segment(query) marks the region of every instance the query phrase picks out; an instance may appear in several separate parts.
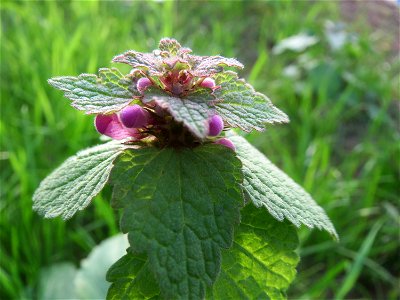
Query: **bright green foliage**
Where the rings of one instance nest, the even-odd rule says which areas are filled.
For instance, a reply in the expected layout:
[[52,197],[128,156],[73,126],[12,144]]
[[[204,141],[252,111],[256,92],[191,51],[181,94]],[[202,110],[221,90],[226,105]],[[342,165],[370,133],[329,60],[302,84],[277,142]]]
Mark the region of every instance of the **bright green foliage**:
[[106,279],[113,283],[109,289],[107,296],[107,299],[112,300],[147,299],[157,299],[159,294],[159,289],[154,277],[149,268],[147,257],[128,253],[113,264],[107,273]]
[[251,203],[241,210],[241,223],[238,229],[235,233],[233,247],[227,251],[223,251],[222,262],[222,269],[218,279],[212,288],[208,292],[208,298],[213,299],[285,299],[287,294],[285,292],[295,277],[296,273],[296,268],[299,258],[295,251],[298,245],[298,240],[296,231],[293,225],[287,222],[279,222],[262,210],[255,208]]
[[214,99],[210,96],[210,92],[204,89],[199,89],[199,90],[189,95],[184,98],[172,96],[164,92],[157,90],[152,93],[146,93],[143,99],[144,102],[154,101],[158,105],[166,110],[173,116],[175,120],[183,123],[193,134],[199,138],[205,138],[208,132],[207,121],[213,110],[210,106],[210,102]]
[[243,138],[239,136],[232,135],[230,138],[235,145],[237,154],[243,164],[244,183],[243,184],[246,195],[254,204],[257,207],[264,206],[272,216],[281,221],[285,218],[287,219],[298,227],[303,224],[310,228],[316,227],[320,229],[324,229],[338,240],[338,236],[333,225],[323,210],[311,197],[307,192],[273,164],[261,153]]
[[216,102],[216,109],[218,113],[227,123],[233,127],[238,127],[248,132],[254,129],[261,131],[264,130],[265,123],[285,123],[289,121],[287,115],[275,107],[269,99],[264,95],[255,91],[252,86],[246,83],[243,79],[239,79],[236,73],[227,71],[229,72],[216,73],[214,77],[216,84],[221,87],[215,90],[214,94],[219,101]]
[[79,210],[81,210],[88,206],[91,201],[101,190],[107,182],[115,159],[127,146],[112,141],[108,143],[90,148],[79,152],[74,156],[69,158],[59,167],[43,180],[33,196],[33,207],[37,212],[45,217],[50,218],[60,216],[64,219],[70,218]]
[[190,298],[199,299],[204,297],[206,287],[215,281],[220,269],[221,248],[229,248],[232,244],[234,225],[239,222],[239,209],[243,202],[241,187],[242,177],[240,161],[236,158],[234,152],[220,145],[205,145],[194,148],[166,149],[146,148],[126,152],[121,158],[113,171],[112,180],[114,187],[114,205],[124,208],[121,224],[122,231],[129,232],[129,239],[133,253],[144,253],[148,255],[150,268],[155,275],[163,296],[168,299],[175,298]]
[[121,109],[132,101],[132,97],[139,95],[134,84],[132,84],[132,80],[128,77],[124,77],[116,68],[109,69],[107,68],[99,69],[99,77],[93,74],[82,74],[76,77],[68,76],[55,77],[48,80],[48,81],[52,86],[65,92],[65,97],[69,98],[72,102],[72,106],[89,114],[96,113],[107,113],[120,110]]

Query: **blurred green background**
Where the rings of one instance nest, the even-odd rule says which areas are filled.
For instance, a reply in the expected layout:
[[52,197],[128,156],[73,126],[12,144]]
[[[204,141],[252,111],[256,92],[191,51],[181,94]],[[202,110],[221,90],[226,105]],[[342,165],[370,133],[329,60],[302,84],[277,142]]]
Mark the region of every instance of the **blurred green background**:
[[[69,156],[86,147],[99,143],[99,137],[93,126],[93,118],[71,108],[62,93],[50,87],[45,80],[54,76],[96,72],[98,68],[111,66],[111,57],[128,49],[147,51],[156,48],[159,39],[166,36],[175,38],[201,55],[219,54],[239,59],[247,67],[239,73],[289,115],[291,122],[287,125],[268,126],[264,133],[252,133],[248,138],[274,162],[311,193],[318,203],[323,206],[334,223],[341,238],[339,243],[333,242],[326,233],[302,228],[299,232],[301,241],[299,275],[287,294],[293,299],[335,299],[350,298],[399,299],[399,253],[399,96],[398,9],[395,5],[378,4],[379,10],[359,2],[254,1],[177,1],[121,1],[117,2],[85,1],[20,2],[2,0],[1,5],[1,85],[0,160],[1,164],[0,241],[0,299],[35,298],[41,268],[65,260],[78,264],[97,243],[118,232],[118,216],[109,208],[110,190],[106,189],[85,212],[81,212],[68,221],[42,219],[31,210],[33,192],[43,178]],[[379,18],[373,19],[370,14],[381,11]],[[124,65],[121,70],[128,71]]]

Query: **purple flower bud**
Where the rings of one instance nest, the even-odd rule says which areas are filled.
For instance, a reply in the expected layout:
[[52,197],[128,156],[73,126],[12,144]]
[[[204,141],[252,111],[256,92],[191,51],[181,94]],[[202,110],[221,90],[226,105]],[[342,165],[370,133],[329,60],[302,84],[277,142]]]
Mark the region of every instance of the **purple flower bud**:
[[140,78],[137,82],[137,90],[141,93],[148,87],[152,85],[152,84],[151,80],[146,77],[142,77],[144,78]]
[[215,81],[211,78],[208,77],[204,79],[200,84],[201,88],[202,87],[213,89],[215,86]]
[[104,115],[100,114],[96,116],[94,122],[96,129],[100,134],[105,134],[109,125],[112,121],[113,120],[112,115]]
[[222,118],[218,115],[215,115],[209,119],[209,130],[208,135],[211,136],[218,136],[222,131],[224,127],[224,123]]
[[216,144],[219,144],[227,147],[233,150],[234,151],[235,151],[235,147],[233,143],[229,139],[225,138],[222,138],[218,140],[214,143]]
[[137,105],[129,106],[125,107],[120,113],[120,119],[123,125],[128,128],[140,128],[145,126],[148,125],[149,120],[150,116],[149,112],[144,109],[140,106],[136,104]]
[[104,115],[100,114],[96,116],[94,123],[96,128],[99,133],[110,137],[118,140],[127,138],[131,138],[140,139],[142,135],[136,129],[132,129],[126,128],[122,125],[118,118],[117,114],[108,115]]

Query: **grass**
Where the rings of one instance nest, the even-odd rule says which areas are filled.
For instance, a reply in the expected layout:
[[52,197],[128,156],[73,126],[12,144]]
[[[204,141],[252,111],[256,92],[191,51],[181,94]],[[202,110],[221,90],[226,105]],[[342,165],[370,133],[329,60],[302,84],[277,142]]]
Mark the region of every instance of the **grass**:
[[[289,291],[289,297],[296,299],[358,298],[395,299],[399,297],[398,280],[399,221],[398,198],[399,163],[398,100],[399,63],[384,49],[379,48],[382,38],[367,26],[349,25],[348,31],[357,33],[359,39],[334,52],[329,46],[324,31],[325,20],[340,21],[337,4],[333,2],[308,3],[291,1],[247,2],[103,2],[97,1],[29,2],[1,1],[1,91],[0,152],[1,171],[0,232],[0,299],[35,298],[40,269],[53,263],[68,260],[76,263],[88,254],[91,248],[105,238],[118,232],[117,217],[108,204],[111,190],[105,190],[86,211],[67,221],[42,219],[31,210],[31,197],[40,180],[65,159],[79,150],[99,142],[90,117],[72,109],[61,93],[51,88],[45,81],[53,76],[96,72],[98,68],[108,66],[113,55],[129,49],[150,51],[161,37],[168,36],[176,38],[202,55],[213,54],[236,57],[247,66],[241,74],[290,116],[291,123],[284,126],[269,126],[265,133],[251,133],[249,139],[286,172],[306,188],[326,210],[341,236],[341,243],[334,243],[325,233],[303,229],[299,231],[302,245],[299,251],[302,257],[297,278]],[[277,55],[271,50],[279,41],[304,31],[317,37],[320,42],[299,53],[290,51]],[[296,76],[285,75],[289,65],[297,72]]]

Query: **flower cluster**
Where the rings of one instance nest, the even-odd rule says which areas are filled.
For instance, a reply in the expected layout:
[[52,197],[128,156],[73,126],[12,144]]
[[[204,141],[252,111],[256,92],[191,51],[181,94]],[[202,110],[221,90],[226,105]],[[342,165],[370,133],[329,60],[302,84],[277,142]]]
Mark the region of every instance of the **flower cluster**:
[[[142,105],[135,104],[124,107],[120,112],[109,114],[98,114],[95,118],[95,127],[99,133],[117,140],[127,139],[140,140],[147,137],[152,133],[156,132],[159,128],[165,127],[168,114],[160,106]],[[206,125],[208,126],[208,137],[218,137],[222,132],[224,128],[224,120],[218,115],[216,114],[210,117]],[[137,82],[137,89],[142,92],[153,83],[148,78],[140,78]],[[223,145],[234,150],[234,146],[232,142],[226,138],[221,138],[215,141],[215,143]],[[202,87],[214,88],[215,84],[214,81],[210,78],[205,78],[201,84]]]
[[144,139],[153,140],[163,145],[178,145],[193,146],[208,142],[212,142],[226,146],[234,150],[235,148],[231,141],[221,136],[224,128],[228,126],[221,116],[211,109],[208,113],[208,119],[203,123],[207,134],[205,138],[199,138],[193,135],[191,131],[174,118],[166,108],[154,101],[145,101],[147,91],[164,93],[164,95],[181,99],[185,102],[185,97],[201,90],[211,94],[220,87],[216,85],[213,75],[223,70],[222,65],[233,66],[241,69],[241,64],[235,60],[217,56],[209,57],[190,55],[191,50],[187,48],[182,48],[177,41],[170,39],[164,39],[160,44],[160,50],[155,50],[152,54],[129,51],[115,57],[112,61],[126,63],[133,67],[128,77],[138,92],[138,96],[134,96],[131,103],[120,110],[109,114],[98,114],[95,119],[95,127],[99,133],[119,140],[128,138],[135,141]]

